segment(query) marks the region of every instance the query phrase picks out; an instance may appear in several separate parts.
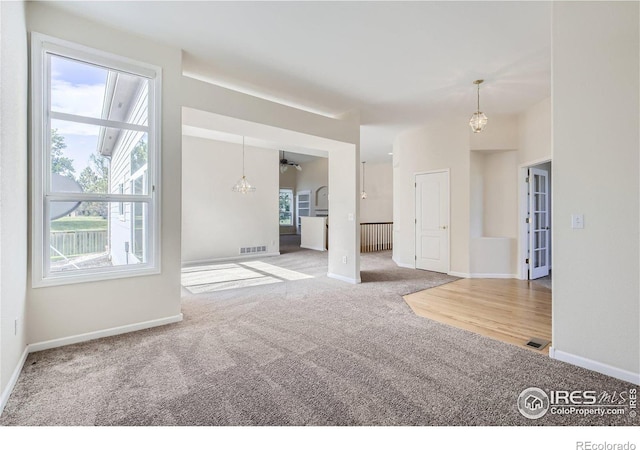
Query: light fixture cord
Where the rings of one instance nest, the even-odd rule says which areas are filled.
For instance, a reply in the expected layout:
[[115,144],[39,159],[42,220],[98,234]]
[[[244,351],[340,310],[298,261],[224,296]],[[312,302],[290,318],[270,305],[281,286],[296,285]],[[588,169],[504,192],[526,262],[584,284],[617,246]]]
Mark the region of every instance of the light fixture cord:
[[245,138],[243,135],[242,146],[243,144],[242,151],[242,175],[244,179],[245,173]]
[[363,178],[363,182],[362,187],[363,193],[365,190],[365,162],[363,162],[362,164]]
[[479,105],[479,89],[480,83],[478,83],[477,86],[477,112],[480,112]]

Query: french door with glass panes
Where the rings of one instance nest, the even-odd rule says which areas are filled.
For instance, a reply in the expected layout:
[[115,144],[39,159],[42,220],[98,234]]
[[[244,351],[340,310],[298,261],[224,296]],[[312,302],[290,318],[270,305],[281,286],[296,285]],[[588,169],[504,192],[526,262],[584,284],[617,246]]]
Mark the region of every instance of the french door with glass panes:
[[540,169],[530,168],[529,171],[529,245],[529,279],[536,279],[549,275],[549,243],[550,239],[549,214],[549,178],[548,171]]

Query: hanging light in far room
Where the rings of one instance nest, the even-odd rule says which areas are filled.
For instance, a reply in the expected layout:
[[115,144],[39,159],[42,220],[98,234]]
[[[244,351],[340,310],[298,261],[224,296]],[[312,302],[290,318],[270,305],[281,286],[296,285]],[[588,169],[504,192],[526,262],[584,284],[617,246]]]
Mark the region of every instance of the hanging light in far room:
[[473,83],[477,85],[477,110],[472,116],[469,122],[469,124],[474,133],[482,132],[488,121],[488,119],[486,115],[480,111],[479,90],[480,85],[485,80],[475,80]]
[[363,161],[362,164],[362,186],[361,199],[365,199],[367,198],[367,194],[365,190],[365,161]]
[[280,160],[280,172],[283,173],[287,171],[289,166],[293,166],[297,170],[302,172],[302,168],[300,164],[290,161],[286,160],[285,153],[286,152],[282,151],[282,157]]
[[256,191],[256,188],[250,185],[245,176],[245,138],[243,135],[242,142],[242,178],[234,185],[232,189],[234,192],[238,192],[244,194]]

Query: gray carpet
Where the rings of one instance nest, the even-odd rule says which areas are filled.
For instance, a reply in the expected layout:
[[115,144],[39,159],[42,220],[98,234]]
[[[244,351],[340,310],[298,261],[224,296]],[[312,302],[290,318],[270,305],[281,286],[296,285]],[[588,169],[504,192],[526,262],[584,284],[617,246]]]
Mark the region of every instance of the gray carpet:
[[270,264],[313,276],[313,278],[196,294],[184,290],[182,323],[31,354],[3,414],[0,425],[545,425],[638,425],[627,416],[589,417],[548,415],[535,421],[522,417],[515,406],[518,394],[530,385],[546,389],[625,391],[632,385],[553,360],[530,351],[499,342],[415,316],[400,296],[454,280],[449,276],[395,267],[388,252],[362,255],[362,284],[353,286],[326,277],[326,254],[285,245],[282,256],[262,260]]

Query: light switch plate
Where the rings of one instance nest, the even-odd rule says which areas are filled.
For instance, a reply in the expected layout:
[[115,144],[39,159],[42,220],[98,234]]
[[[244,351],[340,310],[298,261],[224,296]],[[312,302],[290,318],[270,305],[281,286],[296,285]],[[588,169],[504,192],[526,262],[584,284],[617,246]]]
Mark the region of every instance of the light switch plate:
[[584,215],[582,214],[572,214],[571,219],[571,227],[574,229],[583,229],[584,227]]

